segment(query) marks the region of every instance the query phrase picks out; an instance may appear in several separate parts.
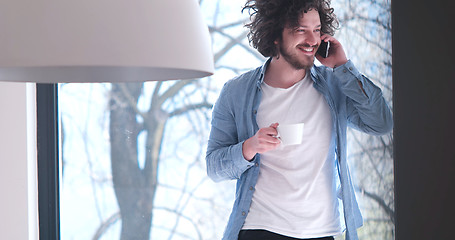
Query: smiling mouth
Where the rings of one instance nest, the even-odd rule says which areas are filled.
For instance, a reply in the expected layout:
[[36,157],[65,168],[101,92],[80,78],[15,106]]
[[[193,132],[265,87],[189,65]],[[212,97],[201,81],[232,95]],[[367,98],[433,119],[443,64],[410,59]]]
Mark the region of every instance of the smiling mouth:
[[300,48],[302,51],[307,52],[313,52],[314,48],[310,47],[311,48]]
[[315,51],[316,47],[317,46],[300,46],[298,47],[302,52],[307,53],[313,53]]

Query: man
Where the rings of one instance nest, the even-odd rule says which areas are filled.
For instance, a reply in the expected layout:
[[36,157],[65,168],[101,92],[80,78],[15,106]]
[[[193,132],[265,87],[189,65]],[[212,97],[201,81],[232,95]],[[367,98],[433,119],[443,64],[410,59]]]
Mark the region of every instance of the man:
[[[338,207],[338,196],[342,199],[347,239],[358,239],[356,229],[362,225],[362,219],[357,203],[346,160],[346,129],[348,125],[366,133],[379,135],[391,131],[393,125],[391,112],[382,96],[381,90],[359,72],[347,58],[341,44],[332,36],[338,23],[328,0],[249,0],[243,8],[250,11],[252,22],[247,25],[250,29],[249,40],[260,53],[269,58],[263,66],[228,81],[223,88],[213,110],[212,125],[206,157],[208,175],[214,180],[237,179],[236,198],[223,240],[246,239],[331,239],[342,232]],[[303,123],[304,127],[302,144],[286,146],[279,140],[277,128],[280,124]],[[325,59],[316,53],[321,41],[330,42],[329,54]],[[324,66],[314,66],[315,56]],[[338,178],[341,186],[338,194],[336,188]]]

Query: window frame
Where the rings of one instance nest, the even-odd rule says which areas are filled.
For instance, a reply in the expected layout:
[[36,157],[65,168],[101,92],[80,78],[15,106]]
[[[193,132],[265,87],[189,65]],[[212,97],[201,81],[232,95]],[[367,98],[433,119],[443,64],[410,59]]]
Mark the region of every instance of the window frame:
[[59,133],[58,106],[58,84],[36,84],[37,138],[37,160],[38,190],[38,199],[39,239],[54,240],[60,239],[60,227],[59,176]]

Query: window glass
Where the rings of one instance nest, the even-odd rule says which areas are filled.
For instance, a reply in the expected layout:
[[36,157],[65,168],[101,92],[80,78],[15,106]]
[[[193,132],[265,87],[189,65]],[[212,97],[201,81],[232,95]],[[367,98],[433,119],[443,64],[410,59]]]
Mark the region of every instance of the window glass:
[[[59,84],[59,109],[61,117],[61,143],[60,198],[61,236],[62,240],[83,239],[181,239],[221,239],[234,200],[235,181],[215,183],[206,176],[205,153],[210,127],[211,109],[224,83],[232,77],[261,65],[265,59],[249,45],[243,25],[248,19],[247,13],[240,13],[245,0],[215,1],[199,1],[211,33],[216,71],[213,76],[201,79],[174,81],[120,84],[97,83],[89,84]],[[361,239],[392,239],[394,234],[392,134],[375,138],[349,129],[349,161],[356,185],[357,195],[366,224],[359,232]],[[348,56],[358,68],[381,88],[386,98],[392,107],[391,44],[390,1],[343,0],[332,3],[342,26],[335,36],[341,41]]]
[[[394,239],[395,233],[394,218],[395,214],[394,205],[393,149],[393,133],[381,136],[373,136],[348,128],[348,160],[357,193],[357,197],[364,219],[364,226],[358,230],[359,239]],[[381,89],[389,106],[393,111],[392,96],[392,77],[391,6],[391,2],[387,0],[375,1],[353,0],[333,1],[335,12],[340,20],[340,29],[335,35],[342,43],[348,57],[362,73],[371,79]]]

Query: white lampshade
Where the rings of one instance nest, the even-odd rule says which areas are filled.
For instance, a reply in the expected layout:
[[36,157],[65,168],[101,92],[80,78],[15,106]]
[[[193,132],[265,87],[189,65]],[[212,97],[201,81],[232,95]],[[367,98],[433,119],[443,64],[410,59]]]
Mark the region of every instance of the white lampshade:
[[0,0],[0,81],[49,83],[66,82],[121,82],[199,78],[213,74],[214,68],[209,31],[202,16],[197,0],[21,0]]

